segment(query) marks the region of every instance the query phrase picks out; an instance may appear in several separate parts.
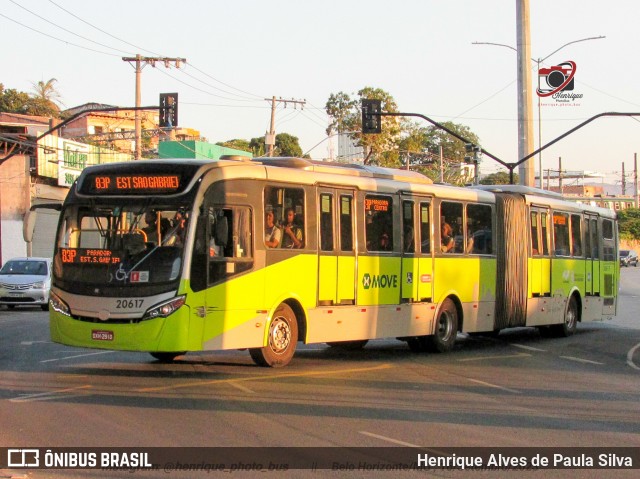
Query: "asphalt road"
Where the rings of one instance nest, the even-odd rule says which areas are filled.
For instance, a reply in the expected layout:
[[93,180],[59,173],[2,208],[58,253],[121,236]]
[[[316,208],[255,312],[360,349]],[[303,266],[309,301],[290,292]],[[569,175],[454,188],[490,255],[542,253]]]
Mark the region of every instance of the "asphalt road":
[[[448,354],[413,354],[402,341],[371,341],[362,351],[340,352],[323,345],[302,346],[288,368],[274,370],[256,367],[245,350],[189,354],[172,364],[161,364],[144,353],[128,353],[71,348],[49,342],[47,314],[36,310],[0,311],[0,447],[226,447],[302,446],[307,447],[385,447],[414,446],[430,450],[447,447],[640,447],[640,318],[636,312],[640,295],[640,268],[622,269],[620,309],[617,318],[607,322],[579,324],[577,334],[569,338],[542,338],[535,329],[521,328],[503,332],[496,338],[459,335],[456,349]],[[590,469],[534,471],[466,471],[444,470],[394,473],[394,477],[462,477],[469,474],[484,477],[635,477],[638,471]],[[0,477],[105,477],[105,471],[4,470]],[[291,471],[287,477],[370,477],[371,471],[297,471]],[[206,472],[189,473],[173,471],[135,473],[147,477],[209,477]],[[234,473],[238,477],[263,477],[267,472]],[[132,477],[123,472],[108,477]]]

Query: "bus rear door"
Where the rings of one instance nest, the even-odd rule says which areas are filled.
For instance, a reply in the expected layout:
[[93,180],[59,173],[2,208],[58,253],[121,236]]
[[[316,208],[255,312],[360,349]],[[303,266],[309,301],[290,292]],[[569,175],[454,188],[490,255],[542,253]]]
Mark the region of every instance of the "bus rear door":
[[355,266],[356,268],[354,241],[354,197],[353,192],[347,190],[319,188],[319,266],[318,299],[319,305],[355,305]]

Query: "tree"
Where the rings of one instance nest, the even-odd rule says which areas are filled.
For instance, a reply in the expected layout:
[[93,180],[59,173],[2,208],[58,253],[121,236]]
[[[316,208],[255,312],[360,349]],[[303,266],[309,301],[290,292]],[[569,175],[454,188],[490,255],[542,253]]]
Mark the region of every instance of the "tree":
[[[275,138],[275,156],[286,157],[303,157],[303,152],[300,146],[298,137],[285,133],[278,133]],[[249,150],[253,153],[254,157],[260,157],[265,156],[265,136],[253,138],[248,142]],[[305,155],[304,157],[309,157],[309,155]]]
[[[461,141],[435,125],[424,127],[414,122],[408,122],[404,124],[403,137],[397,142],[400,156],[399,161],[403,168],[408,164],[412,170],[418,171],[429,177],[435,182],[440,182],[441,178],[440,165],[440,147],[442,147],[442,180],[446,183],[463,185],[469,182],[469,176],[462,171],[461,165],[466,155],[465,142]],[[446,122],[442,125],[475,144],[479,144],[479,138],[467,126],[450,122]]]
[[220,142],[216,143],[216,145],[234,149],[250,152],[252,152],[252,149],[248,140],[242,139],[231,139],[233,140],[228,140],[224,142]]
[[32,83],[34,92],[29,103],[29,114],[36,115],[58,117],[60,116],[60,107],[55,103],[60,101],[61,96],[55,85],[57,81],[55,78],[50,78],[47,82],[39,81],[36,83]]
[[382,117],[382,130],[381,134],[367,135],[362,135],[361,108],[361,99],[376,99],[381,100],[382,110],[386,112],[398,112],[397,105],[393,97],[387,92],[378,88],[366,87],[357,92],[357,99],[353,99],[347,94],[343,92],[331,94],[325,106],[325,110],[330,118],[331,122],[327,131],[330,135],[334,132],[347,134],[357,146],[363,146],[367,155],[364,162],[386,166],[399,166],[399,157],[396,144],[400,136],[402,120],[398,117]]
[[275,148],[277,152],[277,156],[294,157],[301,157],[303,153],[301,148],[299,144],[299,138],[286,133],[281,133],[276,135],[275,140]]
[[25,114],[28,107],[29,97],[26,93],[17,91],[16,89],[5,89],[3,84],[0,83],[0,112],[4,112]]
[[636,240],[640,239],[640,209],[636,208],[629,208],[627,209],[618,211],[619,230],[621,238],[625,240]]
[[[510,176],[508,172],[504,171],[497,171],[499,172],[492,173],[482,178],[479,183],[485,185],[499,185],[510,184]],[[519,178],[517,173],[514,173],[514,184],[519,184]]]

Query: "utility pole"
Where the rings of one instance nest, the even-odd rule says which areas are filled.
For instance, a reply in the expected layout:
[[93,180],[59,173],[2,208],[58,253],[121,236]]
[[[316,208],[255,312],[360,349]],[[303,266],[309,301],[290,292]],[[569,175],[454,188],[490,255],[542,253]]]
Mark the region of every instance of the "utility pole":
[[558,175],[559,183],[559,191],[562,196],[563,194],[562,175],[562,161],[560,156],[559,159]]
[[634,188],[635,202],[636,208],[640,208],[640,202],[638,186],[638,172],[637,157],[637,153],[634,153]]
[[626,184],[625,169],[625,165],[623,161],[622,163],[622,194],[623,196],[626,195]]
[[[162,62],[166,68],[170,67],[171,63],[174,63],[176,68],[179,68],[181,63],[186,63],[186,58],[154,57],[144,57],[138,54],[134,57],[122,57],[122,60],[134,64],[136,82],[135,85],[135,107],[141,107],[141,73],[143,68],[148,64],[155,68],[157,62]],[[134,159],[137,160],[141,159],[142,139],[141,117],[140,110],[136,109],[135,112],[135,148]]]
[[279,98],[278,100],[274,95],[271,99],[265,98],[266,101],[271,101],[271,115],[270,130],[265,136],[265,149],[269,157],[273,156],[275,141],[275,113],[276,107],[278,102],[284,103],[286,108],[287,103],[292,103],[295,109],[298,104],[300,104],[302,110],[307,100],[296,100],[292,99],[290,100]]
[[[531,83],[531,71],[529,62],[531,57],[531,49],[529,21],[529,0],[516,0],[517,48],[518,66],[517,70],[518,120],[518,158],[522,159],[533,151],[533,124],[531,120],[532,116]],[[525,161],[519,168],[520,178],[520,184],[527,186],[535,186],[534,158]]]

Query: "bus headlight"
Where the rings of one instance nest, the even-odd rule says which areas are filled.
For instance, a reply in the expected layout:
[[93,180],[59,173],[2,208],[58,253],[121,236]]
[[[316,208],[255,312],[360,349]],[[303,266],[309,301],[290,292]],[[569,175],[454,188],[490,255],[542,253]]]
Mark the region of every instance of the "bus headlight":
[[67,316],[71,316],[69,308],[67,304],[54,293],[50,291],[49,299],[50,307],[55,311]]
[[163,317],[167,317],[178,309],[184,304],[186,300],[186,296],[182,295],[154,306],[148,309],[145,313],[142,319],[144,320],[158,318]]
[[37,282],[32,284],[31,289],[44,289],[45,285],[44,282]]

